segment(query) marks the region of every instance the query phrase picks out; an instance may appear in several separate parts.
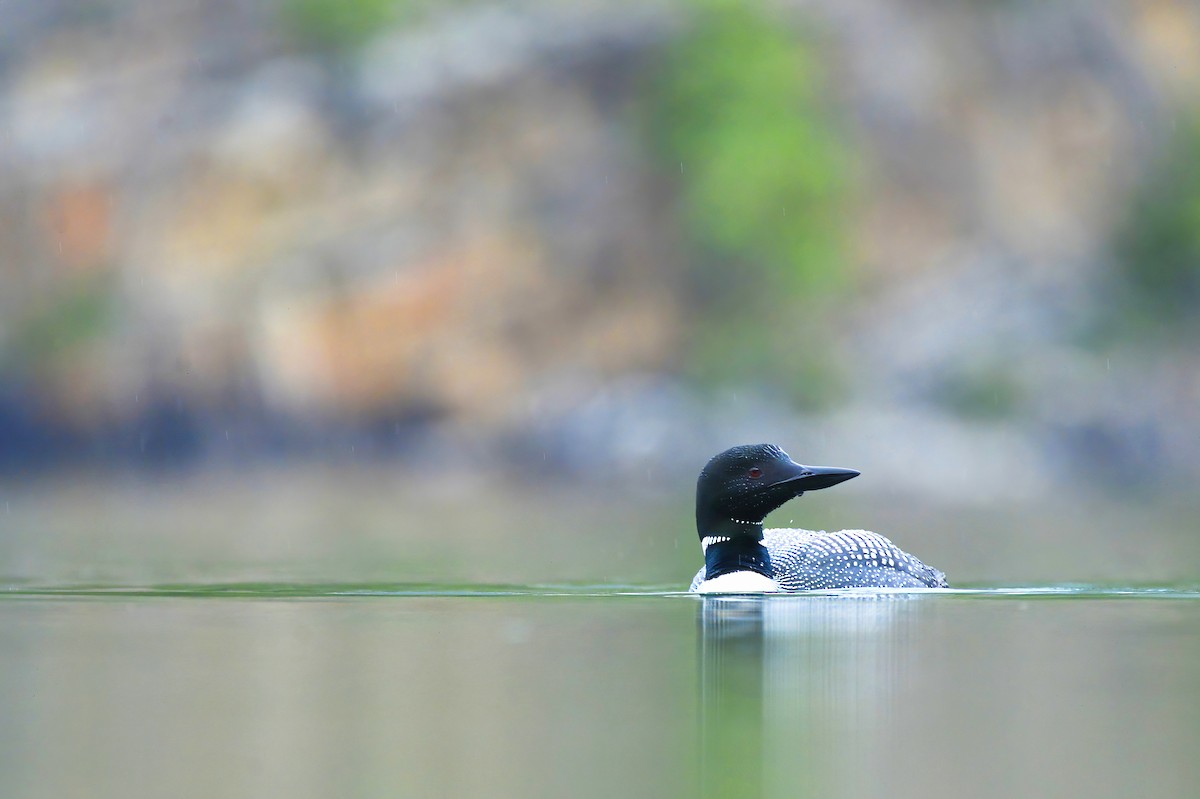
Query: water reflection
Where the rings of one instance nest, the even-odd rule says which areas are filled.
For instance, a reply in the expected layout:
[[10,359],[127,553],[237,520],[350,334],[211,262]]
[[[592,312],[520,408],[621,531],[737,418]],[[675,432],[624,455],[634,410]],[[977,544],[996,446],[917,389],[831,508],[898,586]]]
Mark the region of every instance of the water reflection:
[[282,796],[559,797],[926,797],[932,794],[990,799],[1032,796],[1191,797],[1200,781],[1200,679],[1200,592],[936,592],[899,598],[792,596],[762,598],[564,594],[387,595],[366,586],[346,597],[347,587],[263,586],[173,588],[141,596],[109,596],[103,587],[55,597],[11,590],[0,598],[0,798]]
[[660,797],[695,796],[693,716],[694,609],[691,602],[665,598],[463,597],[223,598],[91,597],[0,600],[0,797],[119,799],[134,797],[285,797],[292,799],[339,797]]
[[[788,795],[815,795],[832,791],[850,795],[870,788],[871,768],[854,768],[853,763],[872,763],[872,748],[880,744],[878,733],[892,714],[896,682],[904,677],[910,638],[907,609],[915,597],[896,596],[704,597],[700,612],[701,752],[703,791],[705,797]],[[855,741],[854,751],[838,750],[836,742]]]

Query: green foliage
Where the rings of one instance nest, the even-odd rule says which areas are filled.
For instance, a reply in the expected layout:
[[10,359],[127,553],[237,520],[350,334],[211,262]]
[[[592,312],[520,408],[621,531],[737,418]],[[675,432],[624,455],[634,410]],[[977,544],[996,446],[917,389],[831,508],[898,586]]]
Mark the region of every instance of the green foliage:
[[1121,305],[1129,321],[1141,332],[1195,320],[1197,304],[1200,300],[1200,116],[1199,112],[1180,125],[1157,165],[1135,196],[1128,218],[1119,235],[1116,248],[1122,276],[1131,293]]
[[689,370],[703,380],[772,382],[805,406],[826,405],[840,390],[835,361],[820,333],[840,305],[840,292],[849,284],[844,245],[852,158],[821,95],[825,79],[818,65],[819,53],[787,20],[776,19],[755,3],[697,0],[690,27],[668,54],[650,92],[649,130],[667,174],[678,183],[683,225],[693,245],[698,321]]
[[714,315],[698,324],[693,339],[687,369],[691,376],[706,384],[752,384],[767,385],[789,397],[798,407],[808,410],[822,410],[844,394],[844,382],[837,364],[837,354],[829,339],[822,331],[823,314],[785,316],[791,310],[785,305],[774,310],[774,315],[742,313]]
[[395,22],[411,3],[404,0],[285,0],[283,7],[284,20],[292,35],[303,45],[312,49],[337,53],[353,49],[361,44],[373,34]]
[[14,328],[4,360],[27,364],[43,363],[71,353],[79,346],[94,340],[103,335],[111,328],[114,316],[113,300],[114,296],[111,274],[88,275],[64,286],[51,300],[30,310]]
[[750,3],[705,2],[698,5],[693,27],[670,53],[657,88],[653,126],[665,161],[678,164],[688,228],[699,246],[722,259],[734,259],[750,265],[769,281],[768,290],[783,290],[793,294],[830,291],[843,283],[842,225],[850,160],[821,97],[822,76],[811,48],[797,34]]
[[964,372],[957,372],[939,386],[938,397],[941,403],[961,417],[974,419],[989,420],[1008,418],[1016,414],[1025,398],[1025,393],[1016,377],[1010,369],[998,364],[983,364]]

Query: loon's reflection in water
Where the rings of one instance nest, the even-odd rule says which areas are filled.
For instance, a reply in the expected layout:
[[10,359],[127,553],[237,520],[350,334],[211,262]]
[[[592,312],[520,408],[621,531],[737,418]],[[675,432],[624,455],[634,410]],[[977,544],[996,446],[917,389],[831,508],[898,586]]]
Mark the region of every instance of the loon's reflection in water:
[[883,788],[871,763],[878,763],[896,686],[906,673],[907,654],[913,651],[908,612],[917,596],[872,594],[839,596],[703,596],[700,610],[701,774],[704,797],[806,796],[833,790],[840,795],[868,794]]

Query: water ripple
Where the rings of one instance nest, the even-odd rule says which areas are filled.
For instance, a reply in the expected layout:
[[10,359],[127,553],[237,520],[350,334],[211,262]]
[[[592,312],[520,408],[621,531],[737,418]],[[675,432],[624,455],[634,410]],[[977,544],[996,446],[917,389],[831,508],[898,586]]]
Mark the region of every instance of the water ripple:
[[[614,597],[652,597],[695,598],[675,586],[608,584],[525,584],[352,583],[291,582],[214,582],[210,583],[172,583],[145,585],[107,584],[76,584],[46,585],[23,583],[0,584],[0,599],[136,597],[141,598],[323,599],[434,597],[531,597],[566,597],[589,598]],[[859,598],[898,596],[947,599],[1014,599],[1031,600],[1200,599],[1200,586],[1195,584],[1135,586],[1080,584],[1009,586],[982,586],[948,589],[846,589],[789,594],[760,595],[771,601],[800,601],[813,596]]]

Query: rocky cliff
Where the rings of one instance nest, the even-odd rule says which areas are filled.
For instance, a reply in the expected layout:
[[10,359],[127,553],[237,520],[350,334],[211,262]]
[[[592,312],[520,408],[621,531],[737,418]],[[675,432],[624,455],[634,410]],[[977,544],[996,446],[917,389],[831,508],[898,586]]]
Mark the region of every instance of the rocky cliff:
[[[320,2],[102,3],[61,0],[20,6],[0,35],[0,432],[6,462],[19,468],[44,455],[188,458],[359,440],[387,448],[435,429],[491,449],[557,453],[562,462],[639,463],[669,445],[699,451],[742,431],[833,435],[905,480],[904,453],[928,447],[953,466],[976,461],[991,481],[1023,462],[1034,476],[1088,463],[1114,478],[1200,472],[1200,376],[1189,304],[1147,334],[1126,322],[1138,296],[1120,242],[1141,223],[1139,194],[1170,155],[1200,87],[1200,16],[1191,4],[1163,1],[965,4],[862,2],[583,4],[481,2],[391,7],[356,35],[326,40],[312,33],[336,29]],[[750,16],[782,39],[780,69],[733,36],[696,39],[709,22],[730,31]],[[804,97],[754,76],[795,73],[790,46],[810,69]],[[662,113],[668,96],[686,96],[695,118]],[[799,113],[777,152],[771,119]],[[740,116],[720,99],[750,97]],[[689,77],[716,75],[725,83],[695,86]],[[1165,293],[1187,296],[1188,276]],[[838,280],[821,283],[822,263]]]

